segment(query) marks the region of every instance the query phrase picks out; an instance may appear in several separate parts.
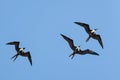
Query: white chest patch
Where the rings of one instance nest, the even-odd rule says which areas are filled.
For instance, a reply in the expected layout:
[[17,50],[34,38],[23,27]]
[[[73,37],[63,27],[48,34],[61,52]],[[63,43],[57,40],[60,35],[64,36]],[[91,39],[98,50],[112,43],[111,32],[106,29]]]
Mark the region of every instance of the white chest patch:
[[90,32],[96,34],[96,30],[95,31],[94,29]]
[[77,47],[77,50],[80,51],[80,47]]
[[19,51],[22,51],[23,53],[24,49],[22,48],[21,47]]

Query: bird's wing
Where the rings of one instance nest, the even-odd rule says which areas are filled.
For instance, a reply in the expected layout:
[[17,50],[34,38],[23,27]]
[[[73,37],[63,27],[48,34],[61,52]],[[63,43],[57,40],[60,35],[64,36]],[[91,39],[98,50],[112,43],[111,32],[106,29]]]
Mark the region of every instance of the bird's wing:
[[15,45],[15,48],[18,53],[19,47],[19,43],[21,42],[15,41],[14,42],[10,42],[6,44],[9,45]]
[[101,35],[96,35],[92,37],[97,40],[98,40],[98,41],[102,48],[103,48],[103,45],[102,40],[100,36]]
[[88,34],[89,34],[91,30],[90,29],[88,24],[79,22],[74,22],[74,23],[79,25],[83,27],[84,27],[84,28]]
[[99,54],[91,50],[87,49],[83,51],[84,54],[88,54],[97,55],[99,56]]
[[30,52],[28,52],[30,51],[26,52],[25,51],[24,56],[28,57],[28,59],[32,67],[32,60]]
[[62,34],[60,35],[66,40],[73,51],[76,49],[76,45],[75,47],[74,44],[73,40]]

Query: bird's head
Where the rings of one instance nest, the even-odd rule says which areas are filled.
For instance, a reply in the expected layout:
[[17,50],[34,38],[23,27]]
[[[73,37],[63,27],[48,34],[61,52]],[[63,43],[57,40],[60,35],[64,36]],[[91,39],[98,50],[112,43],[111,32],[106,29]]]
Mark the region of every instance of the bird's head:
[[80,45],[77,47],[78,51],[80,51]]
[[25,50],[25,47],[22,49]]
[[99,29],[96,29],[98,28],[94,29],[96,31]]
[[20,48],[20,50],[18,50],[24,52],[25,48]]
[[96,31],[99,29],[94,29],[90,32],[96,34]]
[[78,47],[80,48],[80,44]]

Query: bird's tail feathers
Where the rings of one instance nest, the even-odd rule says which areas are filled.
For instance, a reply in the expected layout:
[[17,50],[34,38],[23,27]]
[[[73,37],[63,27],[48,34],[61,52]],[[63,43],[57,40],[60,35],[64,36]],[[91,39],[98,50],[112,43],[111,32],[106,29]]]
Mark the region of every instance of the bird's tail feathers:
[[72,58],[70,59],[73,59],[75,55],[75,52],[74,52],[68,56]]
[[86,40],[87,43],[91,37],[89,36]]
[[18,56],[18,54],[14,55],[11,59],[15,58],[14,59],[13,61],[15,61]]

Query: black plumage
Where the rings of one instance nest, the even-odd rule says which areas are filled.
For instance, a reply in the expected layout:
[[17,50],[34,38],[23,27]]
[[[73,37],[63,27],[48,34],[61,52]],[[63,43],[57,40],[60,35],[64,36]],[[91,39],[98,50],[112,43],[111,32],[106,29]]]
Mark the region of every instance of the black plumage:
[[[97,34],[91,31],[94,31],[90,29],[89,24],[84,23],[80,22],[74,22],[74,23],[79,25],[83,27],[88,34],[89,36],[86,40],[87,43],[91,37],[92,38],[98,40],[98,41],[102,48],[103,48],[103,45],[102,40],[99,34]],[[93,29],[96,31],[98,29]]]
[[14,59],[13,61],[15,61],[19,54],[20,55],[24,57],[27,57],[31,65],[32,65],[32,60],[31,55],[29,51],[26,52],[22,51],[26,48],[19,48],[19,46],[20,42],[19,41],[15,41],[7,43],[7,45],[15,45],[15,49],[17,53],[17,54],[14,55],[11,59],[15,58]]
[[[74,44],[73,40],[66,36],[62,34],[61,35],[68,43],[70,47],[73,51],[73,53],[68,57],[71,57],[72,60],[75,54],[85,55],[86,54],[99,55],[99,54],[89,49],[84,50],[80,50],[82,49],[76,47]],[[79,45],[78,47],[80,47]]]

